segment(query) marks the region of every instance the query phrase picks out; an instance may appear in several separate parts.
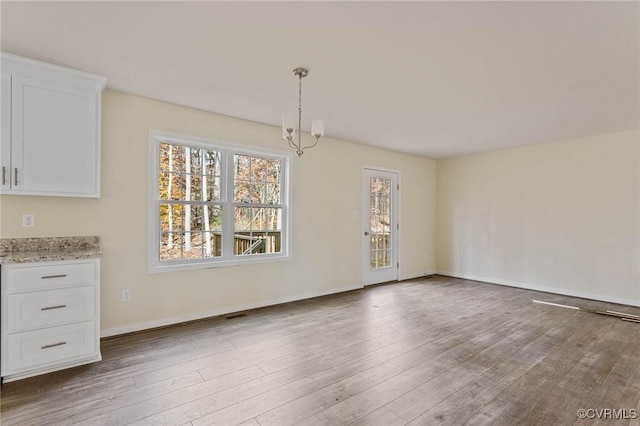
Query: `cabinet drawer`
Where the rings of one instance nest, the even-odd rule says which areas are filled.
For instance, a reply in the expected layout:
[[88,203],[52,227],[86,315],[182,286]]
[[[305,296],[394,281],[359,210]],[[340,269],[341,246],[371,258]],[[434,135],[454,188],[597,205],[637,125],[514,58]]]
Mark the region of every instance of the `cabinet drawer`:
[[78,287],[12,294],[8,295],[8,331],[13,332],[36,327],[47,327],[67,322],[93,319],[95,315],[95,285]]
[[43,367],[91,355],[97,353],[96,340],[96,326],[94,320],[70,325],[55,327],[20,333],[10,334],[8,338],[8,351],[7,369],[12,373],[34,367]]
[[98,281],[97,273],[96,262],[62,264],[50,264],[41,266],[15,267],[8,270],[8,293],[30,290],[63,286],[93,283]]

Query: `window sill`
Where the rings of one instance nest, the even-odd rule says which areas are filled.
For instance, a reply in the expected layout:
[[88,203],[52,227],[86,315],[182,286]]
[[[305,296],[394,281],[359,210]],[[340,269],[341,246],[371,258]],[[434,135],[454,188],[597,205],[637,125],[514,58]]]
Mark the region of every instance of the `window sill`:
[[211,260],[177,261],[169,263],[150,262],[148,273],[152,274],[179,271],[206,269],[213,269],[246,265],[251,265],[287,261],[291,260],[291,256],[284,254],[279,254],[275,255],[267,255],[241,259],[232,259],[209,261]]

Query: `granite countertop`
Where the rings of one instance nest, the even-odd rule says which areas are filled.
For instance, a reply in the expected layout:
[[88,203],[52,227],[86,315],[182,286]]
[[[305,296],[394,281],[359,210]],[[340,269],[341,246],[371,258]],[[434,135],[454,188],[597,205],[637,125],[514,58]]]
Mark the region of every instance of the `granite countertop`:
[[35,238],[10,238],[0,239],[0,264],[7,264],[41,262],[73,260],[101,258],[102,254],[99,247],[99,237],[95,236],[89,237],[57,237]]

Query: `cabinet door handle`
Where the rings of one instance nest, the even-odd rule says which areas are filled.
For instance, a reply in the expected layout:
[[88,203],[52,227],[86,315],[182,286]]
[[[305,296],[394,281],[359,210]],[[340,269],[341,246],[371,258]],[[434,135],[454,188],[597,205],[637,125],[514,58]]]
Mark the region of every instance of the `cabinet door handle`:
[[58,309],[65,308],[68,306],[63,304],[63,305],[50,306],[48,307],[41,308],[41,311],[44,311]]
[[67,344],[67,342],[57,342],[59,343],[49,344],[41,347],[41,349],[46,349],[55,347],[60,346]]
[[6,183],[6,168],[4,165],[2,168],[2,185],[5,185]]
[[18,168],[16,168],[18,167],[14,168],[14,183],[17,187],[18,183]]
[[63,278],[67,276],[66,274],[59,274],[61,275],[56,275],[42,276],[41,279],[46,279],[59,278]]

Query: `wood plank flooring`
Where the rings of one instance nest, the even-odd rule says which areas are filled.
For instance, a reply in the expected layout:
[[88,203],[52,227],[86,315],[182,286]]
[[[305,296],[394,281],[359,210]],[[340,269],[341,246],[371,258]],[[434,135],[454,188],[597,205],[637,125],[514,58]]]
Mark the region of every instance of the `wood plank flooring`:
[[[640,425],[633,415],[640,412],[640,325],[614,318],[532,303],[532,299],[640,314],[640,309],[457,279],[436,277],[386,285],[244,312],[246,316],[227,319],[221,317],[102,340],[103,362],[5,384],[1,388],[1,425],[234,425],[255,426],[308,425],[483,425],[554,425],[575,424]],[[578,419],[577,409],[621,409],[624,419]]]

